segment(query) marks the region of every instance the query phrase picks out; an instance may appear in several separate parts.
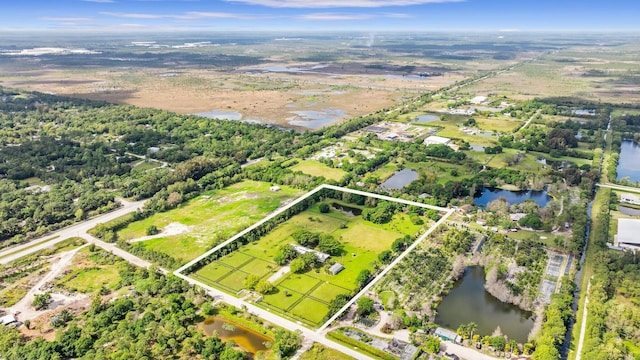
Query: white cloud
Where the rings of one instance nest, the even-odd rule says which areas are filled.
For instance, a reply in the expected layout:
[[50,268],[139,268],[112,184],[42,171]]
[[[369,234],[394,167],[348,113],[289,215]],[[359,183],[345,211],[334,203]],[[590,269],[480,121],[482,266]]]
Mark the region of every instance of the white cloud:
[[242,3],[253,5],[258,5],[276,8],[347,8],[351,7],[364,8],[391,7],[419,5],[435,3],[460,2],[465,0],[311,0],[225,0],[229,2]]
[[189,12],[181,14],[162,14],[140,13],[103,12],[102,12],[99,14],[121,18],[140,19],[165,19],[188,20],[205,19],[209,18],[228,19],[251,19],[254,18],[250,16],[232,13],[218,12]]
[[46,21],[67,22],[65,23],[90,21],[94,20],[92,18],[78,17],[41,17],[40,20]]
[[373,17],[372,15],[360,14],[346,14],[324,13],[314,13],[310,14],[302,15],[296,18],[301,20],[316,21],[337,21],[360,20],[364,20],[369,19]]
[[122,18],[143,19],[159,19],[167,17],[166,15],[155,14],[139,13],[129,13],[107,12],[102,12],[99,14],[105,15]]
[[253,18],[249,16],[231,13],[219,12],[189,12],[183,15],[176,15],[172,17],[179,19],[194,19],[211,18],[234,19],[248,19]]

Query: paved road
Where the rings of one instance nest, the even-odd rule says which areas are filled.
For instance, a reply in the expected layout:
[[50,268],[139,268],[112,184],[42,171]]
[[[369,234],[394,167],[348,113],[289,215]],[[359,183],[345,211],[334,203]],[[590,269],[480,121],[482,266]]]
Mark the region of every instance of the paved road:
[[582,320],[581,321],[581,326],[578,345],[577,347],[575,360],[580,360],[584,341],[586,333],[586,329],[588,309],[588,297],[591,283],[589,279],[587,291],[584,304]]
[[640,188],[626,186],[613,184],[603,184],[599,183],[595,186],[617,190],[632,192],[636,193],[640,193]]
[[[82,237],[89,230],[99,224],[107,222],[142,208],[144,201],[131,202],[119,200],[124,206],[108,213],[97,216],[87,220],[51,233],[39,238],[34,239],[26,243],[0,251],[0,264],[5,264],[22,257],[52,246],[67,239],[74,237]],[[46,241],[48,239],[52,240]]]

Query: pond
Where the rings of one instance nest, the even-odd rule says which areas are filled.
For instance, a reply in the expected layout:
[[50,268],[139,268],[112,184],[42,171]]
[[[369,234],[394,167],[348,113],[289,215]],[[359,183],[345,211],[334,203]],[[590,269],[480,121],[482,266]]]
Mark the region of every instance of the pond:
[[428,115],[421,115],[416,117],[414,121],[416,123],[428,123],[440,120],[440,117],[436,115],[430,115],[426,114]]
[[403,169],[403,170],[395,172],[394,175],[389,178],[381,184],[381,187],[386,190],[397,190],[401,189],[418,178],[419,174],[414,170],[407,168]]
[[640,181],[640,145],[634,141],[630,140],[623,140],[621,146],[621,150],[617,168],[617,179],[620,180],[626,177],[631,182]]
[[223,120],[241,120],[243,116],[242,115],[242,114],[238,112],[219,110],[214,109],[208,112],[196,113],[195,115],[199,116],[204,117]]
[[505,198],[509,205],[513,205],[521,203],[527,200],[533,200],[539,207],[545,207],[552,198],[548,195],[546,191],[526,190],[528,191],[513,191],[494,188],[484,188],[479,196],[474,197],[474,201],[477,206],[484,208],[491,202],[502,197]]
[[451,290],[438,307],[435,321],[437,324],[455,331],[460,325],[475,322],[478,326],[476,333],[483,335],[491,335],[499,325],[503,334],[521,343],[526,342],[534,323],[534,314],[520,309],[514,305],[502,302],[487,292],[484,288],[485,279],[484,268],[479,266],[471,266],[466,269],[462,278],[457,281]]
[[198,325],[204,330],[206,335],[211,336],[215,335],[224,341],[232,340],[239,346],[248,352],[254,354],[259,351],[263,351],[268,350],[264,343],[267,342],[273,343],[273,339],[236,323],[231,322],[219,317],[210,317]]
[[331,205],[334,209],[341,211],[341,212],[350,216],[356,216],[361,215],[362,211],[360,208],[352,207],[333,202]]
[[624,206],[620,205],[618,209],[620,213],[629,216],[640,216],[640,209],[637,209]]
[[310,129],[318,129],[337,122],[342,118],[346,116],[346,112],[338,109],[325,109],[322,111],[311,110],[303,111],[291,111],[295,116],[287,118],[289,124],[296,126],[304,127]]

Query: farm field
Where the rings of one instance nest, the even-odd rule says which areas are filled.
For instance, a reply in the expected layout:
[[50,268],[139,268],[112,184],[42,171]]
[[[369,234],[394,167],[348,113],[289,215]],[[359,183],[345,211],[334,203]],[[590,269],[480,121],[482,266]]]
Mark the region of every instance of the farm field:
[[208,250],[216,243],[229,237],[279,207],[282,203],[295,197],[300,191],[282,185],[279,191],[271,191],[269,183],[250,181],[245,181],[222,189],[205,193],[183,204],[178,208],[165,212],[156,214],[146,219],[133,223],[118,232],[119,239],[131,240],[146,236],[146,229],[153,225],[160,229],[176,223],[180,224],[185,232],[173,235],[165,236],[161,233],[156,237],[138,242],[138,244],[171,256],[180,262],[187,262]]
[[343,178],[343,176],[347,174],[344,170],[339,169],[330,167],[316,160],[302,160],[296,165],[290,168],[293,171],[300,171],[306,174],[314,176],[322,176],[329,180],[339,180]]
[[[246,290],[246,282],[250,275],[256,276],[262,281],[269,281],[274,287],[273,291],[253,299],[258,305],[289,319],[300,322],[311,327],[318,327],[325,321],[330,309],[330,302],[339,295],[352,296],[359,287],[358,278],[362,271],[374,272],[379,263],[378,254],[385,250],[390,250],[393,242],[400,237],[416,235],[424,225],[413,225],[409,215],[402,212],[395,213],[390,221],[384,224],[377,224],[364,220],[361,215],[351,215],[338,210],[335,206],[350,207],[357,210],[365,207],[346,202],[330,199],[317,203],[280,224],[258,240],[242,246],[238,249],[211,262],[190,275],[195,279],[234,295],[242,293]],[[310,230],[323,235],[329,235],[340,242],[343,250],[337,255],[331,256],[325,263],[298,273],[283,269],[274,259],[282,246],[295,245],[294,234],[301,230]],[[345,267],[342,271],[334,275],[327,271],[328,267],[337,262]],[[322,213],[319,206],[323,203],[332,205],[329,212]],[[420,216],[424,223],[430,224],[426,217]]]

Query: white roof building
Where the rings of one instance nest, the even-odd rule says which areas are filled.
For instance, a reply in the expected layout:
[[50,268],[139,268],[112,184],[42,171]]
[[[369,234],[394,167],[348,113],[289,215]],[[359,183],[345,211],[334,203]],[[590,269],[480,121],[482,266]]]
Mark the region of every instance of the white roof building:
[[614,238],[614,245],[621,248],[626,249],[640,250],[640,219],[624,219],[620,218],[622,219],[618,219],[618,230],[617,234]]
[[636,205],[640,205],[640,198],[637,196],[632,194],[626,193],[622,193],[620,196],[620,202],[625,203],[633,204]]
[[433,145],[437,144],[444,145],[448,145],[451,141],[451,139],[434,135],[433,135],[426,138],[423,143],[425,145]]

